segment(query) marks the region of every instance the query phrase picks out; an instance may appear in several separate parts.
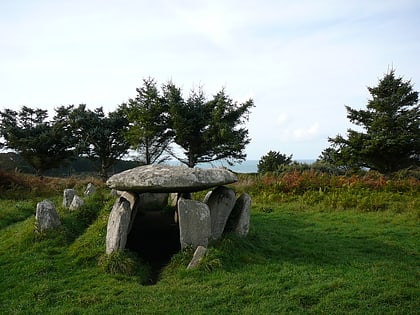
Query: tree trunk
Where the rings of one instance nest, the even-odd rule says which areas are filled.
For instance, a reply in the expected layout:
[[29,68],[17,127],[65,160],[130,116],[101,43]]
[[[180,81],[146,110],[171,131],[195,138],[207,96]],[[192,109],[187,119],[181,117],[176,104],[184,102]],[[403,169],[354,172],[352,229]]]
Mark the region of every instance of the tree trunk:
[[146,149],[145,155],[146,161],[146,165],[150,165],[151,163],[151,159],[149,149],[149,142],[147,138],[145,141],[145,151]]
[[191,153],[189,153],[188,156],[188,167],[193,168],[194,168],[195,164],[196,166],[196,160],[195,162],[194,155]]
[[105,182],[108,177],[108,170],[106,166],[106,163],[103,159],[101,162],[101,172],[100,176]]

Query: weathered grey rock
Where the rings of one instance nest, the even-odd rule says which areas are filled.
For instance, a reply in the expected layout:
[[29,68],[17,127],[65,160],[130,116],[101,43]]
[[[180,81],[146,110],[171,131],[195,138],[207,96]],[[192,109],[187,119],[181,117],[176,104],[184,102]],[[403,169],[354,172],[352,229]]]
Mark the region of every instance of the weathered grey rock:
[[141,193],[138,200],[139,206],[138,204],[139,209],[146,211],[158,211],[163,210],[168,204],[169,193]]
[[107,229],[106,242],[106,253],[109,254],[115,251],[120,249],[124,249],[126,244],[127,240],[128,233],[131,220],[131,215],[133,207],[136,201],[136,196],[125,191],[115,202],[110,214],[108,221]]
[[207,251],[207,248],[202,246],[198,246],[195,251],[192,259],[189,264],[188,263],[187,269],[191,269],[196,267],[201,261],[205,255]]
[[118,197],[119,196],[118,192],[119,191],[115,189],[111,189],[110,195],[113,197]]
[[[169,206],[176,207],[177,207],[178,201],[181,198],[188,199],[192,199],[192,194],[190,193],[170,193],[169,196],[169,200],[168,202]],[[178,223],[178,215],[177,208],[174,213],[174,222],[177,223]]]
[[36,225],[40,232],[57,227],[57,226],[61,225],[61,222],[59,218],[58,214],[54,205],[51,201],[47,200],[45,200],[38,203],[37,202],[36,215]]
[[211,221],[211,239],[215,240],[220,238],[222,236],[226,223],[233,208],[235,204],[236,200],[235,192],[231,189],[223,186],[220,186],[213,190],[208,199],[207,202],[210,211]]
[[178,198],[178,193],[170,193],[169,196],[168,200],[168,204],[173,207],[176,207],[177,206]]
[[92,183],[88,183],[88,184],[84,192],[85,197],[86,196],[89,196],[95,193],[96,191],[96,189]]
[[250,219],[251,202],[252,204],[251,197],[247,193],[243,193],[237,200],[231,214],[231,216],[229,219],[229,224],[233,232],[240,236],[245,236],[249,233]]
[[173,218],[175,223],[178,223],[179,221],[178,211],[176,209],[174,212],[174,218]]
[[202,202],[207,204],[208,201],[211,195],[212,191],[208,191],[203,200],[204,201]]
[[211,234],[211,222],[209,209],[207,205],[198,201],[181,198],[178,202],[178,210],[180,234],[181,249],[184,249],[189,246],[197,247],[201,245],[202,246],[207,247],[209,238]]
[[133,209],[138,199],[138,195],[135,193],[128,192],[124,191],[118,191],[118,195],[126,200],[130,203],[130,207]]
[[76,190],[72,189],[65,189],[63,193],[63,207],[68,208],[71,204],[75,195],[77,194]]
[[138,167],[113,175],[107,180],[107,184],[110,188],[141,193],[142,192],[193,192],[231,183],[236,182],[238,178],[231,172],[224,168],[203,169],[199,168],[191,168],[180,166],[158,165],[147,165]]
[[82,206],[84,204],[84,200],[80,197],[77,195],[74,196],[69,208],[71,210],[75,210]]

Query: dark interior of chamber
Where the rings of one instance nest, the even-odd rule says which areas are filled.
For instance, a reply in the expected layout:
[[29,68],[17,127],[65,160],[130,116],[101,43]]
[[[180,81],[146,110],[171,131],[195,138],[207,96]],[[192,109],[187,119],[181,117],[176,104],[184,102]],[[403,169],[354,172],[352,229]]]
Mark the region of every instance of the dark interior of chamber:
[[161,271],[170,261],[173,255],[180,251],[181,247],[180,244],[179,227],[174,218],[174,210],[172,211],[144,211],[140,212],[135,216],[131,230],[127,238],[127,243],[126,247],[132,251],[136,251],[142,259],[151,266],[152,273],[148,284],[153,284],[157,282]]

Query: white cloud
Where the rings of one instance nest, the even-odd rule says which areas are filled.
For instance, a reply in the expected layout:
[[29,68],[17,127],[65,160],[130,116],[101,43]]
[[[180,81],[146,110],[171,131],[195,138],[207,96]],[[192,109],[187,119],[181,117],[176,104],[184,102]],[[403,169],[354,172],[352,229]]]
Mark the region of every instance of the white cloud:
[[314,139],[318,134],[319,130],[319,122],[318,124],[317,122],[306,128],[302,128],[294,129],[293,132],[293,139],[300,141],[305,141]]
[[285,124],[289,121],[289,117],[288,114],[284,113],[282,113],[277,116],[277,120],[276,121],[277,125],[281,125],[280,126]]
[[290,142],[303,142],[313,140],[320,136],[320,124],[317,122],[315,122],[310,125],[306,127],[291,126],[284,128],[280,128],[278,131],[278,138],[281,142],[285,143]]

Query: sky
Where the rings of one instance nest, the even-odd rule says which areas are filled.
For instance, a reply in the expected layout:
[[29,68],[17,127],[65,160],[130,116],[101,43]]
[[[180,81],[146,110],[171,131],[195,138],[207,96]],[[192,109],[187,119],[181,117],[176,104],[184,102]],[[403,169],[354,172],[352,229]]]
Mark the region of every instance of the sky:
[[412,82],[416,91],[420,91],[420,1],[416,0],[257,0],[151,0],[0,0],[0,111],[8,108],[17,110],[24,106],[47,109],[54,115],[54,108],[62,105],[85,104],[91,109],[102,107],[107,111],[113,111],[122,103],[136,96],[136,88],[141,86],[144,78],[152,77],[161,85],[170,80],[182,88],[186,98],[191,89],[201,85],[209,99],[222,89],[235,101],[241,103],[252,97],[256,106],[252,110],[247,125],[251,142],[246,148],[247,158],[257,160],[271,150],[290,155],[295,159],[316,159],[329,144],[327,139],[338,134],[345,135],[348,128],[355,128],[347,119],[345,105],[359,109],[365,108],[370,97],[367,87],[376,86],[380,78],[391,69],[395,69],[397,75]]

